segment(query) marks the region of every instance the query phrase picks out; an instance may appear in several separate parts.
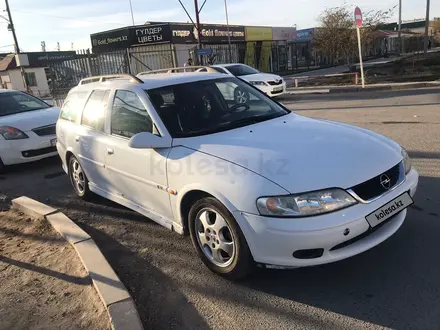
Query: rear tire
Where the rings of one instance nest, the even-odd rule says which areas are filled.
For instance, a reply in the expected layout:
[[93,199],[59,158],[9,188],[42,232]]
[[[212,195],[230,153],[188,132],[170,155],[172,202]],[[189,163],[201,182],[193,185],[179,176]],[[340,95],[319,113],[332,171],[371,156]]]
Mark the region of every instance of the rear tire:
[[248,245],[242,232],[231,213],[216,199],[212,197],[207,197],[196,202],[191,208],[189,214],[189,229],[192,242],[199,256],[207,267],[216,274],[231,280],[236,280],[244,277],[250,273],[254,268],[254,262]]
[[89,182],[79,162],[76,157],[72,155],[69,159],[68,166],[68,173],[70,181],[72,185],[77,196],[84,200],[90,200],[92,196],[92,192],[90,191],[88,186]]

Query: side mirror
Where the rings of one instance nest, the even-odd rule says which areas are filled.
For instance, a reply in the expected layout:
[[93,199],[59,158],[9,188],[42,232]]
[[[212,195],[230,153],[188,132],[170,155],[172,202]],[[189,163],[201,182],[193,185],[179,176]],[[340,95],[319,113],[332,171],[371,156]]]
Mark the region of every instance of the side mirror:
[[163,138],[148,132],[142,132],[133,136],[129,141],[129,147],[136,149],[154,149],[167,148],[171,147],[171,139]]

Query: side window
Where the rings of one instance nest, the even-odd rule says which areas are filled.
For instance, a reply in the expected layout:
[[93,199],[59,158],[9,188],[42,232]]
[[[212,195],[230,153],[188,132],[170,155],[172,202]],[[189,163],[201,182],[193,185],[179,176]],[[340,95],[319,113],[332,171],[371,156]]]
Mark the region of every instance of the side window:
[[212,67],[212,68],[220,73],[226,74],[227,73],[223,68],[217,67]]
[[98,131],[103,132],[104,130],[105,116],[105,112],[108,102],[110,90],[93,90],[86,104],[83,112],[82,117],[81,125],[86,126]]
[[130,138],[136,134],[142,132],[148,132],[153,133],[153,124],[149,115],[137,94],[131,91],[121,90],[117,90],[115,96],[111,112],[111,134]]
[[66,120],[73,122],[76,122],[78,115],[80,115],[87,97],[87,92],[75,92],[69,94],[66,99],[61,109],[60,118]]

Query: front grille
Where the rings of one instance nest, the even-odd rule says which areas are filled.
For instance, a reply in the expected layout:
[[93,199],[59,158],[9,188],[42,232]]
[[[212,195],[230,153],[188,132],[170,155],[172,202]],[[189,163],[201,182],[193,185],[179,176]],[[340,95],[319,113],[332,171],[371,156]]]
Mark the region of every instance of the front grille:
[[[404,178],[404,166],[402,162],[385,172],[371,179],[352,188],[351,188],[363,201],[368,201],[382,195],[383,194],[402,182]],[[381,184],[381,181],[385,178],[386,180],[387,176],[390,180],[389,187]]]
[[54,124],[52,125],[50,125],[37,128],[33,129],[32,131],[39,136],[43,136],[54,135],[56,134],[56,125]]
[[278,90],[280,91],[273,91],[270,93],[275,94],[279,94],[283,93],[283,90]]
[[55,152],[57,151],[56,146],[50,146],[52,147],[42,148],[43,149],[30,150],[22,151],[22,153],[23,157],[27,158],[34,157]]
[[275,86],[280,85],[284,82],[281,80],[277,81],[268,81],[267,83],[270,85]]

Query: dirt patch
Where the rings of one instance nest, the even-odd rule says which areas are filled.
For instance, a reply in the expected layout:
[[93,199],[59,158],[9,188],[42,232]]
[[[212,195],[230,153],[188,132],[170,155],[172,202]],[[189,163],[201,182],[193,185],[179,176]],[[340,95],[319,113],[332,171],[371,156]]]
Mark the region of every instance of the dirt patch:
[[72,247],[54,231],[48,222],[35,220],[21,213],[13,211],[0,212],[0,284],[0,329],[111,329],[106,311],[76,253]]

